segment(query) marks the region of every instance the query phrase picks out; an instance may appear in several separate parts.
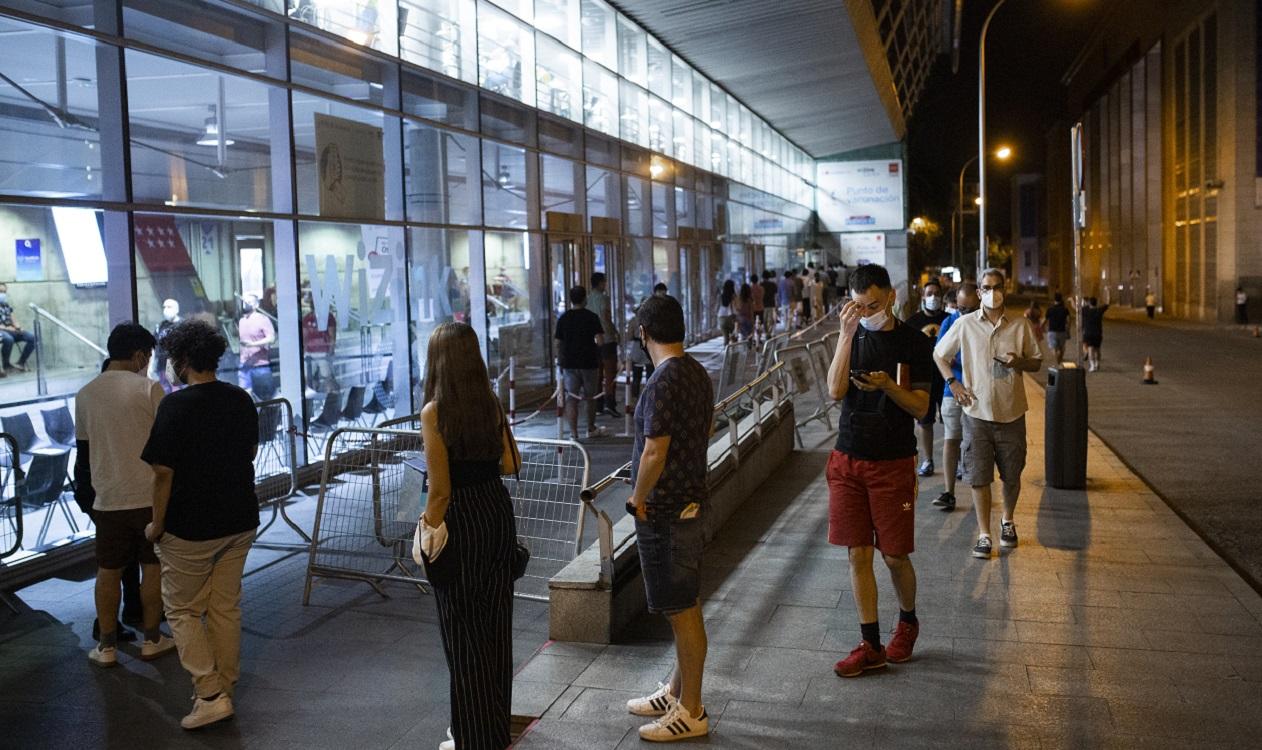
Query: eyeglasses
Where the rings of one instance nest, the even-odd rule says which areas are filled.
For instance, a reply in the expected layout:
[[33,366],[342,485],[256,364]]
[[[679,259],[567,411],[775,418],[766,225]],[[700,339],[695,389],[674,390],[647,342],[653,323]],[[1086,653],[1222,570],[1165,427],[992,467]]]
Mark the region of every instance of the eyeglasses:
[[983,284],[979,286],[979,290],[983,292],[988,291],[993,291],[1001,289],[1001,285],[989,285]]

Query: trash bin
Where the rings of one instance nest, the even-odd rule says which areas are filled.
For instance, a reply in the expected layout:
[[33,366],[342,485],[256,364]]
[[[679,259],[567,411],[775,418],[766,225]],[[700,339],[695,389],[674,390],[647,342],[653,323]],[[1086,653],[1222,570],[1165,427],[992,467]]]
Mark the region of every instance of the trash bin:
[[1068,365],[1049,368],[1047,378],[1045,422],[1045,479],[1048,486],[1061,489],[1086,489],[1088,401],[1084,369]]

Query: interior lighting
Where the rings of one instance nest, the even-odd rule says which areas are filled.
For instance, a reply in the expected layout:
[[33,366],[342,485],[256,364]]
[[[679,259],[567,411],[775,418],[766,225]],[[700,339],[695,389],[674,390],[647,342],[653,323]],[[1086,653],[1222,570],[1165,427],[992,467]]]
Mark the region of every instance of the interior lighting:
[[[210,106],[211,114],[205,120],[204,132],[196,143],[202,146],[218,146],[220,136],[218,119],[215,113],[215,108]],[[230,146],[234,144],[233,140],[225,137],[224,146]]]

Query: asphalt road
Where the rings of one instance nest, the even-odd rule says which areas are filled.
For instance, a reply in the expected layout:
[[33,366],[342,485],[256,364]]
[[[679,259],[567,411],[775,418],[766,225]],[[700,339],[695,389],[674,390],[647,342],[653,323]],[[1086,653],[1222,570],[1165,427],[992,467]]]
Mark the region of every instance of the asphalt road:
[[[1262,592],[1262,338],[1253,338],[1250,331],[1179,322],[1149,321],[1128,311],[1110,312],[1105,321],[1101,371],[1088,375],[1089,426],[1134,470],[1144,478],[1216,550]],[[1145,357],[1153,357],[1158,385],[1141,385]]]

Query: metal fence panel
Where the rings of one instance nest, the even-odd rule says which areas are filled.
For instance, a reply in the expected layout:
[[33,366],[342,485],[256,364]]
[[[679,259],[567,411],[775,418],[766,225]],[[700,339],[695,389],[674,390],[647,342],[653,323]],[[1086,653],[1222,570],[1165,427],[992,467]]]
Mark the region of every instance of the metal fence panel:
[[[384,596],[382,584],[388,581],[425,585],[424,571],[410,558],[413,534],[420,512],[422,443],[416,416],[394,420],[376,429],[340,429],[331,436],[327,444],[304,593],[304,604],[308,602],[314,577],[342,578],[365,581]],[[526,576],[515,585],[517,597],[547,600],[549,579],[576,557],[583,529],[581,494],[589,479],[589,457],[580,445],[571,441],[518,438],[523,463],[519,475],[504,480],[513,502],[518,538],[532,553]]]
[[[260,537],[280,518],[305,541],[300,547],[305,547],[311,536],[287,515],[286,505],[296,492],[298,459],[295,441],[296,436],[293,407],[286,399],[278,398],[256,404],[259,443],[254,461],[256,494],[261,507],[271,509],[271,516],[256,534]],[[274,543],[263,542],[271,547]]]
[[23,533],[23,521],[21,497],[21,490],[23,479],[20,456],[16,439],[7,433],[0,433],[0,561],[21,549]]

